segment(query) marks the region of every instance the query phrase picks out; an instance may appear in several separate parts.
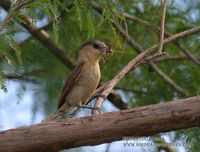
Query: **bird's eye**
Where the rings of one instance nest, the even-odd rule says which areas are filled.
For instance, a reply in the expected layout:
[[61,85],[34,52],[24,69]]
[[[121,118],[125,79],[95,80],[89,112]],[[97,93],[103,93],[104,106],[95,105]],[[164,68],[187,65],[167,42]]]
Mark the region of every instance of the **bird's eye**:
[[100,46],[98,44],[94,43],[93,46],[95,49],[100,49]]

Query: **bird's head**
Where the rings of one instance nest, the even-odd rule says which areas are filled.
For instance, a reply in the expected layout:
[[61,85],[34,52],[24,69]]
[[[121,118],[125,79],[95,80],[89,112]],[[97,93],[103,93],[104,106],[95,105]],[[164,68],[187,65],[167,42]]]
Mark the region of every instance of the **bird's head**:
[[91,59],[92,57],[95,61],[95,59],[98,60],[101,58],[103,58],[104,61],[106,56],[106,55],[111,52],[112,52],[110,48],[111,47],[109,47],[103,42],[97,40],[94,40],[87,42],[84,44],[82,46],[80,50],[80,53],[86,55]]

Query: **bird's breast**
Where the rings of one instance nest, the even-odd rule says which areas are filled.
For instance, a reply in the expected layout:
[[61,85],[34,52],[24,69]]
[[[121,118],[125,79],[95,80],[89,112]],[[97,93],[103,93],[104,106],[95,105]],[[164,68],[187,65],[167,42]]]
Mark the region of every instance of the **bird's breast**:
[[84,105],[87,100],[92,96],[95,90],[96,89],[100,79],[100,72],[99,65],[93,65],[95,66],[87,65],[87,64],[82,68],[80,77],[78,81],[77,82],[76,86],[73,87],[73,88],[68,95],[66,101],[71,105],[75,106]]
[[82,70],[84,70],[84,74],[82,75],[83,79],[83,80],[87,80],[80,83],[84,83],[84,85],[88,87],[89,90],[91,86],[91,88],[93,88],[97,89],[96,88],[99,82],[101,76],[100,71],[99,65],[94,65],[96,66],[90,66],[92,67],[87,66]]
[[85,103],[93,94],[98,85],[100,78],[100,70],[98,64],[97,66],[91,67],[87,67],[82,70],[84,70],[84,74],[80,77],[82,77],[80,80],[78,85],[82,93],[79,94],[81,94],[80,99],[81,97],[80,101],[81,99],[82,104],[86,104]]

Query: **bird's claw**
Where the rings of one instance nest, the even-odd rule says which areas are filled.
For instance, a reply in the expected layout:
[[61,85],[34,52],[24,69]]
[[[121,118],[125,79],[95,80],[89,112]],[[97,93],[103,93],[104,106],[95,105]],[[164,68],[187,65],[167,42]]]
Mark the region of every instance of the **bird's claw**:
[[97,110],[100,114],[101,113],[101,109],[99,107],[95,107],[83,106],[79,106],[79,108],[85,108],[93,110]]
[[94,110],[97,110],[101,115],[101,109],[99,107],[95,106],[94,108],[93,106]]
[[106,100],[106,96],[104,94],[98,93],[94,95],[90,97],[90,98],[86,103],[86,105],[90,102],[95,99],[99,99],[97,98],[101,97],[105,100]]

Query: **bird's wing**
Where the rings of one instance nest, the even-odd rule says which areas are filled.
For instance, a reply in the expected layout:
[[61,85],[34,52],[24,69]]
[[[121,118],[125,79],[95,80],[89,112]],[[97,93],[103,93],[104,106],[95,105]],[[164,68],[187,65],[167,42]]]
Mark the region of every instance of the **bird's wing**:
[[72,90],[74,86],[75,86],[77,81],[78,81],[80,77],[82,72],[81,72],[83,68],[84,62],[80,62],[75,68],[72,72],[68,78],[65,82],[64,87],[63,85],[62,91],[60,95],[60,96],[57,109],[59,109],[65,102],[67,96],[70,91],[71,90]]

